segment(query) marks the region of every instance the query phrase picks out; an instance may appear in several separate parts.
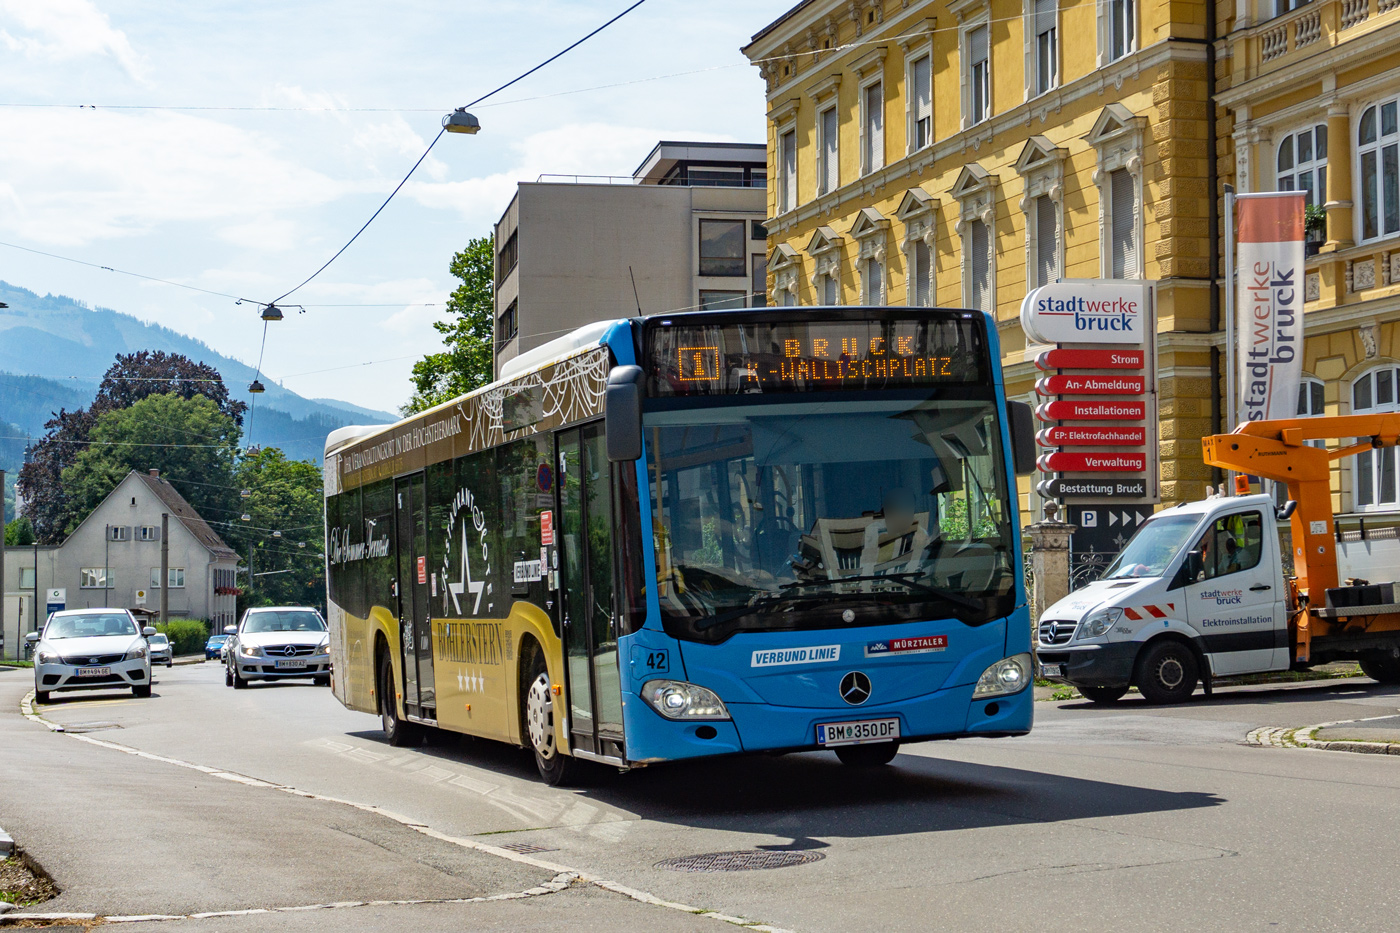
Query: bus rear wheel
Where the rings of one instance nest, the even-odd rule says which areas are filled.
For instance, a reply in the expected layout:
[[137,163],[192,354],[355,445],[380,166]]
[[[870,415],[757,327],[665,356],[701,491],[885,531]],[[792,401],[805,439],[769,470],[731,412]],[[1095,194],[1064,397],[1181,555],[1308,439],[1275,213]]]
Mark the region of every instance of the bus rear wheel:
[[1080,686],[1076,688],[1084,698],[1096,704],[1113,704],[1127,693],[1129,688],[1126,684],[1121,686]]
[[1395,685],[1400,684],[1400,659],[1385,657],[1371,657],[1359,659],[1359,665],[1363,673],[1368,677],[1382,684],[1389,685]]
[[536,652],[532,662],[530,675],[526,683],[522,700],[527,735],[541,779],[549,786],[567,786],[577,781],[580,769],[578,761],[572,757],[564,755],[557,746],[552,690],[546,663],[542,653]]
[[840,746],[834,750],[838,758],[844,765],[863,768],[883,766],[891,762],[897,754],[899,743],[894,741],[867,744]]
[[398,716],[395,683],[390,657],[386,653],[381,655],[378,680],[379,702],[382,729],[389,745],[395,747],[413,747],[421,743],[421,731],[417,724],[405,721]]

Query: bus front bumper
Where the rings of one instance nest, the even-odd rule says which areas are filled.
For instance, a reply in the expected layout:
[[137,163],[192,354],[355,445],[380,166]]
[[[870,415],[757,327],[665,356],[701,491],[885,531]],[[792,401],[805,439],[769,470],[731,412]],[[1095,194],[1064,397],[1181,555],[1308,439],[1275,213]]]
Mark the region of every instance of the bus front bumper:
[[630,759],[645,763],[746,752],[819,750],[817,726],[897,718],[901,743],[925,740],[1023,735],[1030,731],[1033,719],[1033,690],[1028,687],[1015,694],[973,700],[971,683],[895,703],[822,709],[741,703],[727,704],[732,720],[685,722],[668,721],[640,700],[634,702],[638,714],[627,719],[627,746]]

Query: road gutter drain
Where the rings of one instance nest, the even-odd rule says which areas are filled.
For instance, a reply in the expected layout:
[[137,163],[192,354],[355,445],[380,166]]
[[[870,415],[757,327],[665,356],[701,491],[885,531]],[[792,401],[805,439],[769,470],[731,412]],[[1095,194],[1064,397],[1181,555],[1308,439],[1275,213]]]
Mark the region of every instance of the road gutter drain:
[[825,859],[825,854],[808,851],[786,851],[742,850],[711,853],[667,859],[656,863],[654,867],[666,870],[685,872],[724,872],[773,869],[811,863]]

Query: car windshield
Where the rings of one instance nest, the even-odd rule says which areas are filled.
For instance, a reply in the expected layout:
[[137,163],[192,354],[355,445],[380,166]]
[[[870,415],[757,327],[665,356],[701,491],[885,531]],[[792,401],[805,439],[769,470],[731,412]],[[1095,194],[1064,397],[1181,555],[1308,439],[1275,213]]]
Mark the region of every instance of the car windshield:
[[1192,530],[1198,525],[1199,517],[1192,515],[1167,515],[1146,521],[1127,543],[1102,579],[1151,578],[1162,576],[1174,558],[1189,541]]
[[249,613],[243,627],[242,631],[249,634],[283,632],[316,632],[325,630],[325,624],[316,612],[309,610],[266,610]]
[[106,636],[136,635],[137,631],[134,622],[123,612],[56,616],[50,620],[45,630],[44,636],[45,640]]
[[148,637],[149,644],[163,646],[169,643],[166,636],[162,634],[158,634]]
[[220,645],[229,637],[226,635],[217,635],[209,638],[208,643],[210,645]]
[[917,398],[863,397],[858,400],[685,407],[647,414],[659,595],[666,629],[678,637],[715,641],[735,631],[813,628],[957,617],[973,625],[1009,612],[1015,577],[1010,522],[1015,500],[1007,492],[995,403],[935,390]]

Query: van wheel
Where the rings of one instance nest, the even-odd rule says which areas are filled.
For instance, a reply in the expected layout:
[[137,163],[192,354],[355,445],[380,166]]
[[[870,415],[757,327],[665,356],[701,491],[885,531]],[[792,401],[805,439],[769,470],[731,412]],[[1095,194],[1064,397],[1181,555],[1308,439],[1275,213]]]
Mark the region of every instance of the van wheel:
[[1363,673],[1368,677],[1382,684],[1389,685],[1400,685],[1400,659],[1371,657],[1360,659],[1359,664]]
[[577,782],[581,773],[580,762],[571,756],[566,755],[557,747],[554,708],[550,678],[543,654],[537,651],[533,658],[530,675],[525,685],[522,698],[527,734],[541,778],[548,786],[568,786]]
[[883,766],[892,761],[897,754],[899,743],[891,741],[878,743],[844,746],[839,746],[833,750],[842,764],[853,767],[866,768]]
[[398,718],[395,684],[391,661],[387,653],[381,656],[378,683],[381,726],[389,745],[395,747],[415,747],[422,742],[422,731],[416,724]]
[[1194,655],[1189,648],[1179,642],[1163,641],[1149,649],[1139,663],[1137,682],[1140,692],[1147,701],[1154,704],[1175,704],[1189,699],[1194,692],[1198,678],[1198,666]]
[[1115,703],[1125,695],[1129,688],[1125,685],[1120,686],[1077,686],[1076,688],[1084,698],[1096,704],[1106,705]]

